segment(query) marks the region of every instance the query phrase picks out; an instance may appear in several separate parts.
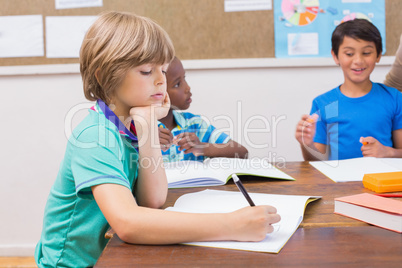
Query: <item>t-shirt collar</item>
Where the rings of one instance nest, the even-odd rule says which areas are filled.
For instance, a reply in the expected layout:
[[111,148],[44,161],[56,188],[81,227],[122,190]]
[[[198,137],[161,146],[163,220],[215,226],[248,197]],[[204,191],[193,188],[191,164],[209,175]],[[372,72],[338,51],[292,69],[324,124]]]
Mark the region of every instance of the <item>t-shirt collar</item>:
[[175,110],[173,110],[173,115],[175,119],[177,126],[178,129],[181,130],[179,129],[184,129],[186,128],[186,124],[187,122],[183,115],[179,112]]
[[99,113],[102,112],[106,118],[116,126],[118,130],[121,135],[125,136],[133,141],[134,141],[138,142],[138,138],[132,132],[136,133],[135,127],[133,121],[131,122],[130,127],[130,128],[133,132],[129,131],[125,126],[123,123],[116,115],[103,101],[99,99],[94,107],[92,107],[96,109],[92,109]]

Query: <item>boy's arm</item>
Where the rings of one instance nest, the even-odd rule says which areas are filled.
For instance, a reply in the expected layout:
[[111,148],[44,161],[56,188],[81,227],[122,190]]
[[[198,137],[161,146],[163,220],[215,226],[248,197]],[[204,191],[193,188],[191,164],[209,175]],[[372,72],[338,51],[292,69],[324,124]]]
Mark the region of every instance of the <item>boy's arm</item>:
[[143,107],[139,108],[132,108],[130,112],[135,124],[139,145],[138,177],[136,183],[134,191],[136,199],[139,205],[154,208],[160,208],[165,203],[168,189],[166,175],[163,166],[163,162],[159,140],[157,121],[157,115],[151,111],[156,107]]
[[317,113],[312,115],[303,115],[297,125],[296,128],[295,139],[300,143],[303,157],[305,161],[320,161],[328,159],[327,150],[327,145],[320,143],[314,142],[314,137],[316,133],[316,126],[318,117]]
[[196,134],[191,132],[182,133],[175,137],[174,141],[177,141],[177,145],[179,146],[179,150],[184,150],[184,154],[192,153],[196,156],[217,157],[244,158],[248,158],[248,151],[245,147],[234,141],[230,140],[226,143],[221,144],[213,143],[202,143]]
[[328,159],[327,152],[326,154],[327,145],[319,143],[313,143],[312,145],[308,146],[304,144],[301,144],[301,148],[303,157],[305,161],[323,161]]
[[384,84],[388,86],[397,88],[398,90],[402,92],[402,34],[400,37],[400,42],[395,56],[395,60],[390,70],[386,76],[386,78],[384,82]]
[[186,213],[167,211],[142,207],[137,205],[133,196],[128,188],[120,185],[112,184],[100,184],[91,188],[96,201],[103,214],[110,225],[116,232],[120,239],[128,243],[147,244],[169,244],[194,241],[207,241],[226,240],[249,241],[259,241],[265,238],[267,233],[273,232],[273,228],[272,224],[280,221],[280,216],[276,213],[276,209],[270,206],[264,206],[246,207],[231,213],[208,214]]
[[372,137],[361,137],[359,141],[363,144],[361,148],[363,156],[368,157],[394,158],[402,158],[402,129],[399,129],[392,132],[393,143],[393,147],[383,146],[379,141]]
[[397,158],[402,158],[402,129],[399,129],[392,132],[394,148],[393,149],[394,153],[392,157]]
[[229,140],[228,142],[224,144],[204,143],[203,155],[207,157],[220,157],[241,158],[248,158],[248,151],[245,147],[238,143],[233,140]]

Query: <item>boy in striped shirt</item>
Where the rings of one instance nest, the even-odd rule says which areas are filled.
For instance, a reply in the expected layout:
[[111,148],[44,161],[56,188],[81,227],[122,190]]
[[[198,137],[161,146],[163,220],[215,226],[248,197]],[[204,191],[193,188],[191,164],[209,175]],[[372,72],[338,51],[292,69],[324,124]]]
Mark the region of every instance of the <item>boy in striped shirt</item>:
[[162,149],[162,154],[164,162],[172,162],[184,160],[191,160],[202,161],[207,157],[230,157],[247,158],[248,152],[246,148],[233,140],[225,133],[217,129],[207,121],[202,118],[201,116],[186,112],[180,112],[176,110],[185,110],[189,108],[192,101],[190,88],[185,79],[185,71],[180,60],[176,57],[170,64],[166,75],[167,79],[167,91],[170,97],[171,105],[168,115],[158,121],[160,142]]

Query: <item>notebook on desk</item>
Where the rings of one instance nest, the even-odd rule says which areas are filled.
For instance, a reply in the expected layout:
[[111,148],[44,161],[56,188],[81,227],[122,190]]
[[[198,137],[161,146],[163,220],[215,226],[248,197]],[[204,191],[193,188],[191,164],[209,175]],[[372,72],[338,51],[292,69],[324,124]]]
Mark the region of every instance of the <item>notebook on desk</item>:
[[308,162],[315,168],[332,180],[336,182],[358,181],[362,181],[365,174],[372,173],[380,173],[389,172],[402,171],[402,158],[386,158],[364,157],[357,158],[342,160],[320,161],[314,161]]
[[168,188],[200,187],[222,185],[226,184],[231,179],[231,175],[234,173],[238,175],[250,175],[268,178],[288,180],[293,180],[295,179],[278,169],[271,164],[262,159],[250,159],[228,158],[218,157],[220,158],[207,158],[204,162],[194,161],[185,161],[173,162],[164,164],[168,182]]
[[[211,247],[273,253],[278,253],[294,233],[302,221],[306,206],[311,202],[321,197],[315,196],[285,195],[279,195],[255,193],[250,193],[250,195],[256,205],[269,205],[274,206],[281,217],[281,221],[274,225],[274,232],[267,235],[265,239],[259,242],[243,242],[229,241],[207,242],[197,242],[183,243],[189,245]],[[165,210],[195,213],[220,213],[231,212],[249,205],[243,195],[239,192],[211,190],[205,190],[203,191],[187,194],[178,198],[173,207],[170,207]]]

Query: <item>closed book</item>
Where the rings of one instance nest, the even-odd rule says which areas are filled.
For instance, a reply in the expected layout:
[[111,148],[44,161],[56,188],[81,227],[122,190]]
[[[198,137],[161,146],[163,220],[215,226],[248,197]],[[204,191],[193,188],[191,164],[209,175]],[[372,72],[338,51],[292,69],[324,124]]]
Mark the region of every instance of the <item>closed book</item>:
[[402,202],[397,200],[378,196],[366,193],[337,198],[335,198],[335,206],[334,213],[356,219],[374,225],[397,232],[402,233]]

